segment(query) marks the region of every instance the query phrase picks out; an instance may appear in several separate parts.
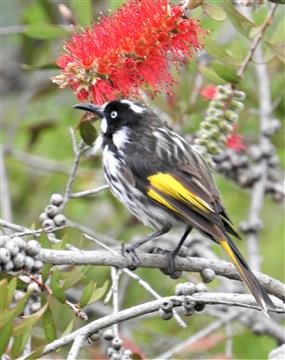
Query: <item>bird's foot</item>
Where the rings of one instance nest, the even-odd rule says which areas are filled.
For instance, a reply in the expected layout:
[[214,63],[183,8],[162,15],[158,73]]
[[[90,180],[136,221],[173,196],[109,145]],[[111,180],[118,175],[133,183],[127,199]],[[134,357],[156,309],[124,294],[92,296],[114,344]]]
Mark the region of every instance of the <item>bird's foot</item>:
[[176,270],[175,267],[175,259],[176,255],[177,255],[175,251],[171,251],[160,248],[157,247],[152,250],[152,253],[155,254],[166,255],[168,258],[168,267],[164,269],[160,269],[164,274],[168,275],[173,279],[177,279],[181,277],[182,273],[182,271]]
[[129,270],[133,271],[137,269],[140,265],[141,263],[139,258],[136,253],[135,249],[137,248],[130,246],[125,247],[125,245],[126,244],[122,243],[122,247],[121,252],[123,256],[127,256],[126,255],[130,257],[132,261],[132,264],[129,266],[128,267]]

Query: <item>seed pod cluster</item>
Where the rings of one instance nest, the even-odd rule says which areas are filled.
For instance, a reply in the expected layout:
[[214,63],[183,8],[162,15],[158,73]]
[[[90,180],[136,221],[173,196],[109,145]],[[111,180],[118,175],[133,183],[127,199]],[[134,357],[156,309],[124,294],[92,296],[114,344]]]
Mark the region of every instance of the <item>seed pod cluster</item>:
[[193,300],[191,297],[194,293],[201,292],[206,292],[208,291],[205,285],[202,283],[195,284],[191,282],[184,282],[186,283],[181,283],[176,286],[175,290],[175,294],[178,296],[184,295],[182,305],[184,309],[184,315],[187,316],[192,316],[195,312],[196,311],[201,311],[204,309],[205,305],[204,303],[199,303]]
[[284,198],[284,188],[281,182],[280,172],[278,168],[279,162],[275,148],[268,142],[268,146],[258,147],[260,146],[253,145],[248,148],[247,152],[239,153],[231,149],[226,149],[219,154],[213,157],[215,165],[215,169],[244,188],[251,188],[260,177],[262,173],[260,165],[260,161],[265,160],[268,166],[268,177],[266,187],[266,192],[272,196],[273,200],[278,201],[282,201]]
[[119,337],[114,335],[113,330],[109,328],[103,332],[103,339],[108,342],[107,355],[108,359],[113,360],[131,360],[132,358],[132,354],[131,350],[127,349],[126,349],[122,346],[123,342],[122,341]]
[[40,213],[39,219],[43,229],[44,229],[48,231],[52,230],[54,228],[64,226],[66,223],[66,218],[61,212],[61,208],[60,208],[64,200],[62,195],[60,194],[55,193],[51,195],[50,199],[49,204],[41,214]]
[[207,110],[205,118],[201,123],[201,127],[197,134],[197,137],[194,141],[195,148],[206,157],[209,162],[212,163],[212,159],[210,159],[209,155],[213,156],[219,154],[223,148],[229,134],[231,133],[233,126],[238,121],[238,114],[243,108],[243,102],[245,98],[245,93],[234,89],[229,85],[221,85],[217,87],[217,94],[214,100],[211,101]]
[[43,265],[42,261],[38,259],[41,248],[40,244],[35,240],[31,240],[27,242],[20,237],[11,237],[7,235],[0,235],[0,271],[9,272],[13,272],[23,270],[33,273],[37,273],[41,271]]

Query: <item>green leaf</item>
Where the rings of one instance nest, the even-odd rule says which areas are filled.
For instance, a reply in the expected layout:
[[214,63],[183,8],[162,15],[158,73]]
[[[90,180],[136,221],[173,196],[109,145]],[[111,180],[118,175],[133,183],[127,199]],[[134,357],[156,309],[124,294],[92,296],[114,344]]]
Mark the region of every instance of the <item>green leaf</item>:
[[17,336],[25,332],[29,328],[30,328],[36,324],[48,308],[48,303],[46,303],[41,309],[31,315],[23,317],[20,323],[13,328],[13,335],[16,336]]
[[99,300],[105,293],[107,289],[109,283],[108,279],[103,285],[102,287],[94,289],[92,295],[87,304],[89,305]]
[[0,319],[0,329],[9,321],[18,316],[22,313],[25,307],[27,299],[30,297],[32,291],[29,291],[19,300],[16,306],[7,310],[1,314]]
[[217,62],[213,62],[211,65],[216,74],[223,79],[228,82],[237,84],[241,79],[236,73],[236,70],[228,65],[222,64]]
[[212,68],[204,66],[202,66],[198,68],[200,72],[203,76],[205,78],[208,80],[217,84],[223,84],[228,83],[219,76],[216,73]]
[[74,269],[66,275],[66,276],[63,283],[63,287],[64,289],[68,289],[70,288],[82,279],[87,271],[90,269],[90,266],[82,265],[84,266],[80,266],[74,267]]
[[65,36],[69,33],[67,30],[61,27],[55,25],[44,23],[40,23],[42,24],[36,24],[28,25],[23,32],[25,35],[29,37],[34,39],[45,40],[49,40]]
[[13,345],[11,353],[13,359],[15,359],[19,357],[22,353],[25,346],[28,340],[31,335],[32,327],[28,328],[25,331],[18,335],[13,337]]
[[9,306],[13,299],[15,294],[15,292],[17,285],[17,279],[15,276],[9,283],[7,287],[7,306]]
[[58,250],[65,249],[66,246],[68,242],[68,234],[64,234],[64,235],[61,240],[62,241],[60,241],[57,243],[53,245],[53,249]]
[[212,4],[206,3],[202,3],[201,6],[203,10],[208,16],[214,20],[219,21],[224,21],[227,17],[225,11],[220,7]]
[[96,286],[93,281],[90,281],[84,288],[80,298],[80,308],[82,308],[87,305],[87,304],[91,297],[94,290],[95,290]]
[[49,276],[50,272],[50,269],[54,266],[51,264],[44,264],[44,266],[42,272],[42,278],[43,282],[46,282]]
[[230,0],[224,0],[220,3],[226,13],[228,17],[228,18],[235,28],[242,34],[247,37],[249,36],[250,29],[255,26],[254,22],[247,18],[239,12],[236,9]]
[[53,292],[53,294],[58,301],[62,303],[65,303],[65,296],[63,288],[61,284],[62,279],[61,278],[59,269],[57,269],[52,273],[51,278],[50,286]]
[[92,20],[92,4],[91,0],[71,0],[70,4],[71,6],[72,11],[76,19],[77,23],[81,26],[91,25]]
[[32,65],[26,64],[22,64],[22,66],[21,66],[23,70],[33,71],[34,70],[58,70],[58,66],[54,63],[45,63],[47,64]]
[[273,44],[267,41],[265,41],[266,45],[269,47],[276,57],[282,61],[284,64],[285,62],[285,42],[280,42]]
[[216,59],[224,63],[233,64],[233,65],[237,65],[239,64],[236,59],[235,59],[231,56],[223,49],[222,45],[220,45],[214,40],[210,37],[208,37],[206,41],[206,49],[208,53]]
[[73,329],[74,325],[74,319],[71,320],[71,321],[63,332],[61,336],[62,337],[63,337],[71,333]]
[[0,281],[0,312],[1,316],[8,306],[8,299],[7,295],[8,295],[6,290],[8,285],[8,283],[7,279],[4,279]]
[[115,10],[122,6],[125,2],[125,0],[109,0],[109,6],[110,8]]
[[0,344],[0,359],[2,355],[5,352],[12,334],[13,327],[12,326],[12,320],[8,322],[7,322],[3,328],[1,329],[0,336],[1,339]]
[[285,0],[269,0],[270,2],[280,4],[285,4]]
[[[47,342],[51,342],[55,340],[57,337],[57,333],[56,328],[53,317],[52,312],[50,308],[49,303],[48,306],[41,319],[42,320],[43,328]],[[44,305],[46,301],[44,297],[42,297],[42,305]]]
[[94,142],[97,136],[97,134],[96,130],[92,124],[88,121],[82,121],[81,123],[80,121],[79,128],[80,134],[83,140],[86,144],[91,146]]

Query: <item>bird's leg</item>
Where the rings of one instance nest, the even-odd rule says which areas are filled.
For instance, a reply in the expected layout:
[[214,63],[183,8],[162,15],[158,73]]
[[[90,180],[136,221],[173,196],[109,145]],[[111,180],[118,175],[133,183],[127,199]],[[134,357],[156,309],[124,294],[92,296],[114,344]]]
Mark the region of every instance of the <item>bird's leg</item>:
[[175,258],[178,254],[181,248],[187,237],[192,230],[192,226],[187,226],[187,227],[177,246],[174,250],[171,251],[163,249],[158,247],[153,249],[152,253],[156,254],[167,255],[168,257],[168,264],[169,264],[167,269],[160,269],[163,273],[170,276],[171,278],[176,279],[180,276],[181,272],[175,270]]
[[179,252],[183,244],[193,228],[192,226],[187,226],[187,227],[178,244],[175,249],[169,252],[169,273],[170,275],[175,273],[175,258],[176,256]]
[[136,253],[136,249],[145,243],[150,241],[170,231],[171,227],[172,226],[164,226],[164,227],[150,234],[146,237],[137,241],[136,241],[127,247],[125,249],[123,246],[122,251],[123,255],[126,253],[130,254],[131,258],[132,258],[133,264],[132,269],[134,269],[140,265],[140,261]]

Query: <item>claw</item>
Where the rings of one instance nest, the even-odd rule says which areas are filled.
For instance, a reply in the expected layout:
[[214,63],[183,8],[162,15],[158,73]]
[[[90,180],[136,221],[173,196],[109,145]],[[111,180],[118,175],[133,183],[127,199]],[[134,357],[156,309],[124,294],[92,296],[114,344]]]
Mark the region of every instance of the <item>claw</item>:
[[166,255],[168,258],[168,268],[164,269],[160,269],[164,274],[168,275],[173,279],[177,279],[182,276],[182,271],[176,270],[175,267],[175,261],[176,253],[175,251],[171,251],[160,248],[154,248],[152,251],[153,254],[157,254]]
[[132,265],[128,266],[128,269],[133,271],[137,269],[140,265],[140,260],[137,255],[135,249],[131,248],[133,247],[131,246],[124,248],[124,257],[126,253],[130,256],[132,261]]

